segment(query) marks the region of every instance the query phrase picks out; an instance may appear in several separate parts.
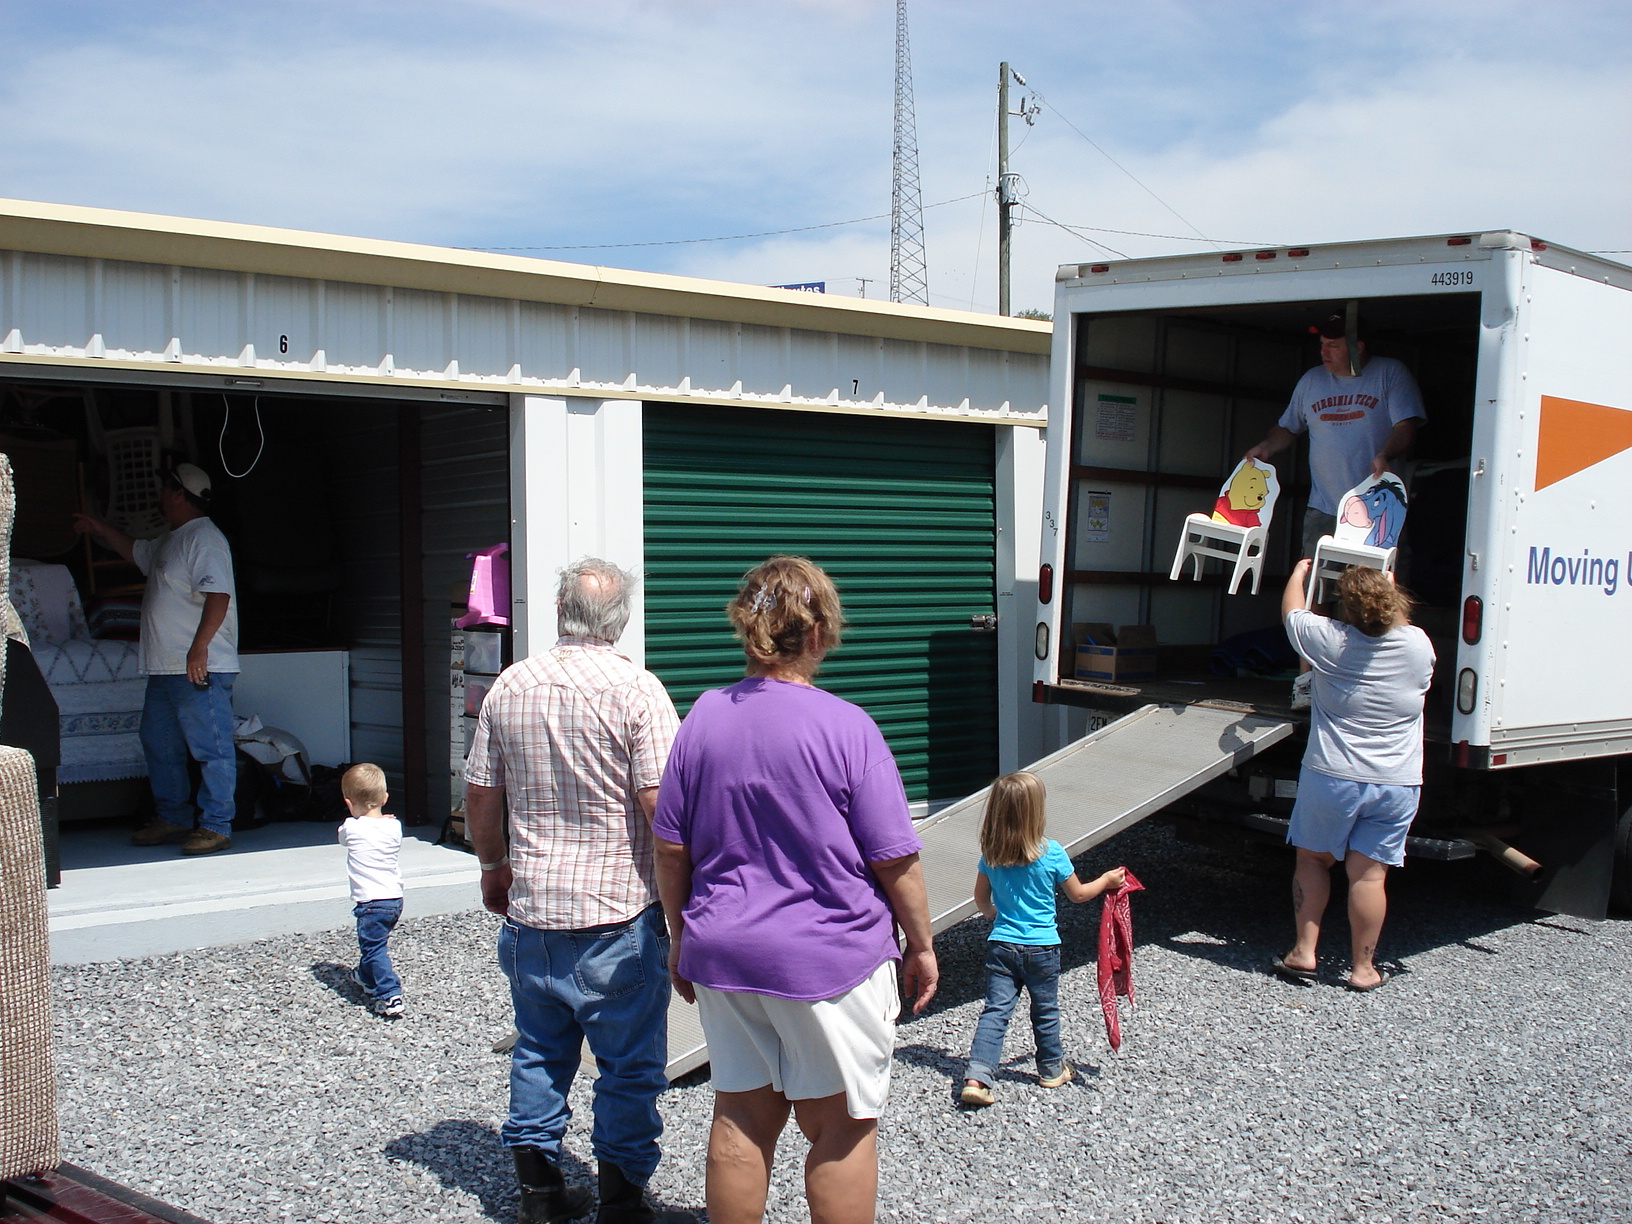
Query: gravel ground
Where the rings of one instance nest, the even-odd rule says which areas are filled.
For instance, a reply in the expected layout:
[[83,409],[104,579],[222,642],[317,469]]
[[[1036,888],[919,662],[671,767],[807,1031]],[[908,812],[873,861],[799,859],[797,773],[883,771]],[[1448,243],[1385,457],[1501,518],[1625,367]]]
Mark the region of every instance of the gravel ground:
[[[892,1101],[883,1123],[880,1219],[932,1223],[1020,1218],[1151,1221],[1613,1221],[1632,1217],[1632,922],[1591,923],[1512,909],[1432,866],[1396,872],[1381,960],[1400,975],[1373,995],[1285,984],[1262,970],[1290,941],[1285,857],[1228,856],[1175,843],[1166,829],[1138,827],[1086,857],[1092,872],[1125,861],[1148,887],[1134,899],[1138,1009],[1125,1014],[1122,1056],[1108,1052],[1092,965],[1099,906],[1061,906],[1067,968],[1060,989],[1067,1047],[1080,1076],[1053,1092],[1036,1086],[1023,1011],[1011,1030],[995,1108],[966,1112],[953,1099],[982,999],[983,922],[968,922],[938,940],[944,983],[930,1013],[901,1025]],[[488,1049],[509,1027],[506,987],[490,956],[496,921],[480,913],[403,921],[392,941],[410,1012],[396,1023],[370,1016],[344,978],[356,950],[350,931],[55,971],[65,1158],[220,1224],[384,1220],[509,1221],[516,1203],[512,1172],[496,1135],[505,1111],[507,1060]],[[710,1090],[705,1070],[665,1094],[665,1160],[651,1188],[663,1202],[700,1208]],[[779,1158],[769,1220],[808,1221],[799,1186],[804,1142],[791,1130]],[[576,1090],[570,1176],[589,1178],[588,1093]],[[1348,932],[1335,912],[1328,929],[1331,978],[1338,981]]]

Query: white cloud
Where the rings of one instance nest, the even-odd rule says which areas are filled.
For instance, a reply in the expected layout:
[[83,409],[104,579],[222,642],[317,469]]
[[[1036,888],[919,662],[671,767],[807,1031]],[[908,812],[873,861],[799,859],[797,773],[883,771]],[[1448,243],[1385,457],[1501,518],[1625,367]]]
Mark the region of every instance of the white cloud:
[[[0,7],[9,68],[0,80],[0,181],[9,195],[462,245],[530,246],[626,243],[787,229],[888,211],[893,6],[885,0],[613,0],[595,4],[473,0],[460,5],[356,0],[243,9],[177,1],[159,22],[106,0],[87,0],[76,23]],[[1519,42],[1509,35],[1525,9],[1511,0],[1377,3],[1364,20],[1270,3],[1040,3],[1025,11],[962,0],[912,7],[922,195],[926,204],[981,190],[992,178],[996,61],[1007,55],[1052,103],[1032,130],[1015,124],[1015,161],[1036,208],[1062,222],[1179,235],[1183,224],[1067,127],[1068,117],[1192,223],[1221,239],[1295,242],[1510,225],[1587,248],[1632,248],[1625,10],[1591,0],[1560,4]],[[539,252],[553,257],[770,283],[827,279],[832,291],[882,295],[888,283],[888,224],[876,223],[743,242]],[[994,309],[996,218],[989,201],[973,200],[924,213],[933,304]],[[1034,219],[1015,233],[1014,307],[1049,307],[1055,265],[1092,256],[1095,247]],[[1196,249],[1193,243],[1105,234],[1104,242],[1131,255]]]

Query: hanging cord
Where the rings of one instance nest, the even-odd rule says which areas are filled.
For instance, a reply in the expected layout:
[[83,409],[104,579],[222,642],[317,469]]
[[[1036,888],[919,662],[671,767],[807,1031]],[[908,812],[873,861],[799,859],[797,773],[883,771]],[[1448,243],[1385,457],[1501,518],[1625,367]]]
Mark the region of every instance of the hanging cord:
[[264,451],[265,439],[264,427],[259,410],[259,395],[253,398],[254,413],[259,437],[259,445],[255,456],[243,472],[232,472],[225,455],[224,444],[226,435],[230,424],[231,404],[227,396],[223,393],[223,401],[225,409],[222,427],[218,441],[218,450],[223,472],[232,479],[241,479],[248,476],[255,468]]

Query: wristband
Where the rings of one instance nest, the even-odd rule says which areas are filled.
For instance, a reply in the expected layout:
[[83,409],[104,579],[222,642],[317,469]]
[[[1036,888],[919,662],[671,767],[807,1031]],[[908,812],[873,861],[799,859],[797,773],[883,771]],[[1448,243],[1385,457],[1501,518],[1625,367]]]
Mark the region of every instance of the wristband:
[[508,865],[510,861],[507,854],[496,861],[489,863],[478,862],[480,869],[484,872],[488,872],[495,871],[503,867]]

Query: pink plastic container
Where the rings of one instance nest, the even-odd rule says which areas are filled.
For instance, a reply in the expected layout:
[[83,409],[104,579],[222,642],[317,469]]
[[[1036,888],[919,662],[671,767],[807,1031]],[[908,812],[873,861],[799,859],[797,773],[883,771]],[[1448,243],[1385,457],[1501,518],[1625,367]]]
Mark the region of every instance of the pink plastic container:
[[482,625],[510,626],[510,572],[507,543],[500,543],[467,556],[473,561],[467,606],[469,611],[455,622],[461,628]]

